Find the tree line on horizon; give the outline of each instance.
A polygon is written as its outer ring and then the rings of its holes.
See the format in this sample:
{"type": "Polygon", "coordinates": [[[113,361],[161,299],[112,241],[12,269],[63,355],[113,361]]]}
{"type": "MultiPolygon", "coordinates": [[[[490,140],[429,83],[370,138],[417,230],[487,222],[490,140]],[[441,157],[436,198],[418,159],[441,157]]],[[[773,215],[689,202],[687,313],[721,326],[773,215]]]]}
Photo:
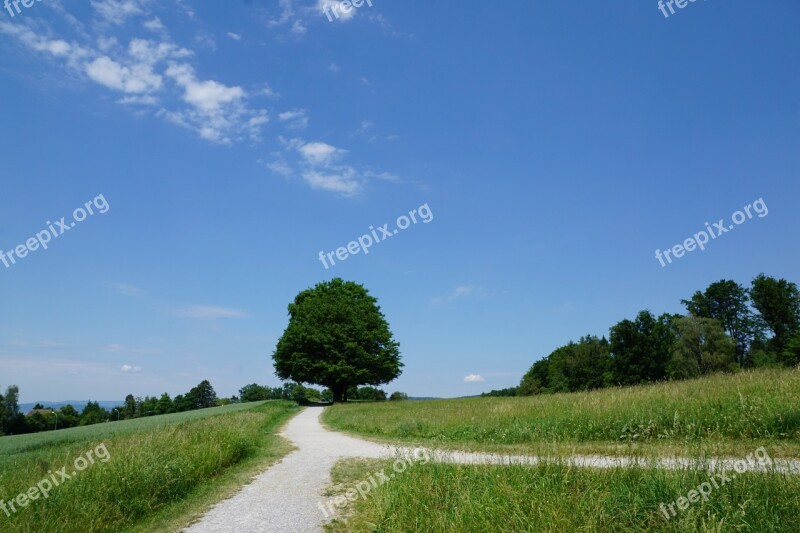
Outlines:
{"type": "Polygon", "coordinates": [[[608,338],[587,335],[558,348],[546,357],[534,363],[516,388],[492,391],[481,396],[518,396],[548,393],[583,391],[613,386],[625,386],[669,380],[689,379],[717,372],[734,372],[744,369],[766,367],[791,367],[800,364],[800,293],[795,283],[761,274],[753,279],[749,288],[725,279],[713,283],[703,292],[697,291],[688,299],[681,300],[687,311],[686,315],[665,313],[657,317],[650,310],[642,310],[633,320],[625,319],[611,327],[608,338]]]}
{"type": "MultiPolygon", "coordinates": [[[[334,396],[330,389],[319,390],[293,382],[284,383],[282,387],[265,387],[254,383],[241,388],[238,395],[230,398],[219,398],[208,380],[204,380],[185,394],[180,394],[172,398],[165,392],[158,398],[154,396],[136,397],[129,393],[121,406],[107,410],[95,401],[89,401],[81,412],[69,404],[57,409],[46,409],[40,404],[35,404],[29,417],[20,412],[18,402],[19,390],[16,384],[8,387],[5,396],[0,393],[0,436],[48,431],[110,422],[183,412],[236,403],[269,400],[288,400],[300,403],[315,402],[330,402],[334,396]]],[[[351,399],[363,401],[387,401],[386,391],[371,387],[352,387],[349,392],[351,399]]],[[[388,400],[404,400],[408,398],[404,392],[394,392],[388,400]]]]}
{"type": "Polygon", "coordinates": [[[173,400],[166,392],[159,398],[149,396],[136,398],[131,394],[127,395],[122,406],[108,410],[95,401],[89,401],[80,413],[70,403],[58,409],[46,409],[40,404],[35,405],[30,416],[21,413],[18,406],[19,388],[15,385],[9,386],[4,397],[0,393],[0,435],[9,435],[31,433],[91,425],[99,423],[196,410],[232,402],[230,400],[218,399],[216,393],[208,380],[204,380],[185,394],[179,394],[173,400]]]}

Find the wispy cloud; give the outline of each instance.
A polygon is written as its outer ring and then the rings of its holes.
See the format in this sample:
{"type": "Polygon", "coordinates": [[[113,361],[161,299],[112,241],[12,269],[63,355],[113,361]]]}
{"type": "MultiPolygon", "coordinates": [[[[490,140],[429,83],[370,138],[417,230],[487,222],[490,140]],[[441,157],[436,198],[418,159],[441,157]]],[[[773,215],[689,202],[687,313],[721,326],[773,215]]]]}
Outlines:
{"type": "Polygon", "coordinates": [[[107,285],[114,290],[117,294],[128,296],[139,296],[143,295],[145,291],[142,289],[129,284],[113,282],[108,282],[107,285]]]}
{"type": "Polygon", "coordinates": [[[270,170],[284,177],[300,176],[312,189],[332,192],[347,197],[355,196],[362,192],[369,179],[377,179],[396,182],[397,177],[387,172],[380,173],[367,169],[360,169],[343,161],[350,151],[321,141],[307,142],[301,138],[286,139],[282,137],[278,139],[284,147],[284,152],[275,154],[274,160],[264,163],[270,170]]]}
{"type": "Polygon", "coordinates": [[[465,285],[456,287],[451,293],[444,297],[435,297],[430,300],[434,303],[441,303],[445,301],[451,301],[462,298],[466,298],[472,295],[474,291],[474,287],[465,285]]]}
{"type": "Polygon", "coordinates": [[[283,112],[278,115],[278,120],[287,124],[287,128],[297,130],[306,128],[309,122],[309,118],[306,109],[296,109],[289,111],[283,112]]]}
{"type": "Polygon", "coordinates": [[[486,380],[481,375],[477,374],[470,374],[464,377],[464,382],[470,383],[479,382],[483,382],[486,380]]]}
{"type": "Polygon", "coordinates": [[[122,373],[138,372],[142,370],[143,369],[139,366],[134,366],[127,364],[123,364],[121,368],[122,373]]]}

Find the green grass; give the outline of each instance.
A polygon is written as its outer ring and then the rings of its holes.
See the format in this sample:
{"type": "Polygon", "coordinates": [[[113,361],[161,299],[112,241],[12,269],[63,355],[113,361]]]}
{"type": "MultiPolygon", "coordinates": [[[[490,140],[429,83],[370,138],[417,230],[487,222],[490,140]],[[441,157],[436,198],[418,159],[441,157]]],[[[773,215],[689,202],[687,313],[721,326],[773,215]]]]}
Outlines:
{"type": "MultiPolygon", "coordinates": [[[[674,502],[708,480],[708,474],[700,471],[669,471],[638,468],[601,470],[545,464],[534,467],[449,465],[430,462],[413,466],[349,505],[341,512],[347,523],[338,520],[326,528],[332,532],[428,533],[491,532],[637,532],[641,531],[674,532],[734,532],[795,532],[800,522],[800,477],[775,474],[742,474],[711,492],[708,501],[693,503],[668,521],[659,510],[659,504],[674,502]]],[[[352,459],[337,463],[332,474],[340,495],[371,473],[384,469],[387,474],[393,470],[390,462],[352,459]]]]}
{"type": "Polygon", "coordinates": [[[5,454],[0,457],[0,499],[11,500],[64,466],[70,474],[75,459],[103,443],[111,457],[105,462],[98,461],[51,491],[48,499],[40,498],[8,517],[0,510],[0,530],[12,532],[45,531],[75,532],[160,531],[179,530],[211,504],[228,495],[266,465],[285,454],[291,447],[274,433],[298,409],[294,403],[277,401],[206,410],[202,412],[148,418],[63,431],[68,435],[21,436],[10,438],[14,442],[4,448],[5,454]]]}
{"type": "Polygon", "coordinates": [[[5,456],[21,452],[34,450],[40,447],[58,445],[66,443],[100,439],[113,435],[120,435],[173,425],[186,421],[195,420],[218,415],[250,410],[263,402],[237,404],[165,415],[148,417],[130,420],[124,420],[54,431],[12,436],[7,436],[0,438],[0,468],[5,456]]]}
{"type": "Polygon", "coordinates": [[[745,454],[766,445],[772,457],[800,456],[800,369],[777,369],[712,376],[695,380],[579,393],[547,395],[518,398],[477,398],[453,400],[390,402],[352,405],[338,404],[326,410],[322,419],[331,428],[378,439],[445,448],[537,453],[684,454],[745,454]]]}

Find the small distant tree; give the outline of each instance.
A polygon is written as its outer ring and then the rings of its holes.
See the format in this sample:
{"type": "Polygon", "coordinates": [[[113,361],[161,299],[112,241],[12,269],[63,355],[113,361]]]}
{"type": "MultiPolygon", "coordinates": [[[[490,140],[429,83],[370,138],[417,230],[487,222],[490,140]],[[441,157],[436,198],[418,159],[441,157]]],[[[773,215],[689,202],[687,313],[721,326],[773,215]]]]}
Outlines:
{"type": "Polygon", "coordinates": [[[119,408],[120,418],[125,419],[131,419],[136,418],[139,414],[139,406],[135,398],[132,394],[128,394],[125,398],[123,407],[119,408]]]}
{"type": "Polygon", "coordinates": [[[389,399],[391,401],[403,401],[408,400],[408,396],[406,393],[400,392],[396,392],[392,393],[389,399]]]}
{"type": "Polygon", "coordinates": [[[242,402],[249,402],[267,400],[272,398],[272,390],[267,387],[261,386],[255,383],[245,386],[240,389],[239,394],[242,402]]]}
{"type": "Polygon", "coordinates": [[[59,410],[60,412],[58,419],[58,424],[59,428],[64,428],[64,429],[78,426],[80,422],[80,414],[71,404],[67,404],[59,410]]]}
{"type": "Polygon", "coordinates": [[[173,402],[169,394],[165,392],[161,396],[158,401],[156,406],[156,410],[157,414],[168,414],[174,412],[174,407],[173,402]]]}
{"type": "Polygon", "coordinates": [[[55,429],[54,428],[54,425],[48,421],[48,419],[42,414],[36,411],[33,415],[26,417],[26,421],[27,431],[31,433],[41,432],[55,429]]]}
{"type": "Polygon", "coordinates": [[[146,396],[142,401],[140,405],[140,416],[153,416],[158,414],[158,399],[153,396],[146,396]]]}
{"type": "Polygon", "coordinates": [[[217,397],[216,393],[208,380],[204,380],[191,390],[189,394],[191,398],[192,406],[193,409],[201,409],[216,406],[217,397]]]}
{"type": "Polygon", "coordinates": [[[289,306],[289,324],[278,342],[273,358],[276,374],[279,378],[322,385],[332,389],[334,401],[346,401],[348,389],[353,386],[388,383],[399,375],[403,365],[400,360],[399,345],[393,338],[387,322],[374,297],[361,285],[337,278],[330,281],[317,284],[314,288],[300,292],[289,306]]]}
{"type": "Polygon", "coordinates": [[[80,425],[83,426],[106,422],[109,417],[109,413],[96,402],[89,401],[81,413],[80,425]]]}
{"type": "Polygon", "coordinates": [[[361,400],[370,401],[385,401],[387,398],[386,394],[383,390],[373,387],[366,386],[364,387],[360,387],[357,391],[357,398],[361,400]]]}
{"type": "Polygon", "coordinates": [[[174,399],[173,403],[175,412],[183,412],[192,410],[194,407],[193,400],[189,394],[185,395],[178,394],[174,399]]]}

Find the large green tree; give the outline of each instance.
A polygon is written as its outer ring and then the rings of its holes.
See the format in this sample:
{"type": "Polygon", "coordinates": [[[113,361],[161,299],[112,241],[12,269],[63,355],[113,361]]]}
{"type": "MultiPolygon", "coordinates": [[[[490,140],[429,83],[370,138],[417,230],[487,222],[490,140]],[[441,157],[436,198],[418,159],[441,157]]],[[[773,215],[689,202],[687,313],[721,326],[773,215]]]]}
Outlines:
{"type": "Polygon", "coordinates": [[[385,384],[400,376],[402,365],[398,344],[395,340],[375,298],[361,285],[337,278],[300,292],[289,306],[289,324],[278,342],[273,358],[276,375],[282,379],[322,385],[332,389],[334,402],[347,401],[347,390],[352,386],[385,384]]]}
{"type": "Polygon", "coordinates": [[[754,339],[759,333],[757,323],[750,309],[748,290],[734,281],[725,279],[712,283],[704,292],[696,291],[690,300],[681,300],[690,314],[697,317],[715,319],[721,323],[724,329],[734,342],[737,361],[741,366],[745,366],[748,361],[748,351],[754,339]]]}
{"type": "Polygon", "coordinates": [[[783,279],[778,279],[761,274],[753,280],[750,295],[754,306],[759,312],[762,318],[774,335],[771,341],[772,349],[781,356],[788,347],[790,339],[800,332],[800,293],[796,284],[783,279]]]}

